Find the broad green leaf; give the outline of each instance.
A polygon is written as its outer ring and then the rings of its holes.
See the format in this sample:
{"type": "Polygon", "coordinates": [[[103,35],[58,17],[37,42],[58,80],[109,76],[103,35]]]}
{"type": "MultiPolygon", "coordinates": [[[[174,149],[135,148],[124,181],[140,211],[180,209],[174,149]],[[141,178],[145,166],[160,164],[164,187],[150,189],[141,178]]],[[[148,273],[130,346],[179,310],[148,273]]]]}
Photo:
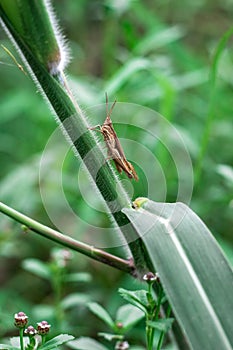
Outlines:
{"type": "Polygon", "coordinates": [[[78,339],[73,340],[66,345],[73,349],[82,350],[92,350],[90,349],[97,350],[108,350],[108,348],[107,348],[95,340],[92,339],[87,337],[82,337],[78,339]]]}
{"type": "Polygon", "coordinates": [[[88,304],[89,309],[98,317],[107,324],[110,328],[114,329],[115,325],[114,321],[112,319],[106,310],[100,305],[97,303],[93,302],[88,304]]]}
{"type": "Polygon", "coordinates": [[[51,276],[49,267],[46,264],[39,260],[35,259],[25,259],[22,263],[22,267],[27,271],[32,273],[42,278],[50,280],[51,276]]]}
{"type": "Polygon", "coordinates": [[[156,321],[149,321],[148,320],[147,325],[152,327],[158,330],[163,332],[167,332],[171,327],[174,320],[173,318],[169,318],[167,319],[163,319],[156,321]]]}
{"type": "Polygon", "coordinates": [[[131,291],[121,288],[119,288],[119,292],[122,297],[133,305],[135,306],[144,312],[146,312],[146,308],[148,303],[147,296],[147,291],[143,290],[131,291]]]}
{"type": "Polygon", "coordinates": [[[132,327],[143,318],[145,317],[145,312],[138,308],[130,304],[128,304],[121,306],[118,310],[116,316],[116,320],[117,324],[119,322],[123,324],[123,328],[125,329],[127,328],[128,329],[132,327]]]}
{"type": "Polygon", "coordinates": [[[173,204],[157,203],[148,200],[139,210],[127,209],[123,210],[141,237],[148,252],[154,270],[158,271],[163,286],[174,313],[179,323],[186,335],[193,349],[231,350],[233,346],[232,317],[233,313],[233,273],[222,251],[208,229],[196,214],[184,204],[180,203],[173,204]]]}
{"type": "Polygon", "coordinates": [[[74,337],[70,335],[66,334],[60,334],[47,342],[42,346],[40,346],[40,350],[51,350],[57,348],[61,345],[65,343],[74,339],[74,337]]]}

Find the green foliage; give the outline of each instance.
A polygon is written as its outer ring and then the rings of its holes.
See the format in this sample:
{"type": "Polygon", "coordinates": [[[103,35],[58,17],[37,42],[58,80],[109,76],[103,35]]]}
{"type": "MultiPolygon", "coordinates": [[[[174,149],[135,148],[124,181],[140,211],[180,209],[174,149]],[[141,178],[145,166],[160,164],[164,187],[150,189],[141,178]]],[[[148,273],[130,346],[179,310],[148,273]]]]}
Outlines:
{"type": "Polygon", "coordinates": [[[127,332],[137,323],[144,317],[144,313],[137,309],[129,304],[124,305],[118,308],[116,315],[116,321],[114,322],[111,317],[105,309],[100,305],[96,303],[89,303],[88,305],[89,309],[109,327],[113,331],[118,334],[123,334],[127,332]]]}
{"type": "MultiPolygon", "coordinates": [[[[60,348],[61,345],[68,342],[73,340],[74,338],[73,336],[66,334],[59,334],[61,335],[57,336],[50,340],[43,345],[32,349],[49,350],[60,348]]],[[[0,349],[9,350],[19,350],[19,347],[16,347],[12,345],[4,344],[0,344],[0,349]]],[[[13,338],[15,339],[12,339],[12,342],[17,342],[17,339],[13,338]]],[[[27,345],[26,345],[26,349],[29,349],[27,345]]],[[[24,342],[26,343],[26,341],[24,342]]]]}
{"type": "Polygon", "coordinates": [[[38,349],[43,350],[50,350],[55,349],[59,347],[63,344],[74,339],[74,337],[66,334],[59,334],[61,335],[57,336],[45,343],[46,344],[42,346],[38,349]]]}
{"type": "Polygon", "coordinates": [[[155,321],[149,321],[148,320],[147,325],[160,331],[165,333],[169,331],[172,326],[172,324],[174,321],[174,319],[172,318],[167,318],[167,319],[155,321]]]}
{"type": "Polygon", "coordinates": [[[89,303],[88,305],[89,309],[103,321],[111,328],[113,329],[115,327],[115,323],[114,322],[110,316],[104,308],[100,305],[96,303],[89,303]]]}
{"type": "Polygon", "coordinates": [[[102,345],[98,342],[93,339],[85,337],[82,338],[78,339],[77,339],[69,343],[69,347],[72,349],[87,350],[91,349],[102,350],[107,350],[107,348],[106,347],[102,345]]]}
{"type": "MultiPolygon", "coordinates": [[[[145,275],[146,281],[149,274],[152,279],[147,281],[148,285],[148,291],[144,290],[140,290],[132,291],[121,288],[119,290],[120,295],[126,300],[130,302],[130,304],[122,305],[117,311],[116,321],[114,322],[110,315],[108,313],[103,307],[96,303],[90,303],[89,308],[96,316],[106,323],[106,324],[114,333],[99,332],[98,335],[110,342],[115,340],[124,341],[127,332],[142,319],[145,317],[146,321],[145,323],[146,329],[147,349],[152,350],[157,342],[156,349],[160,350],[162,346],[165,333],[170,329],[174,319],[170,318],[160,319],[160,313],[162,304],[166,301],[163,291],[156,275],[150,273],[145,275]],[[157,285],[158,296],[154,297],[152,286],[156,282],[157,285]],[[155,336],[155,330],[159,331],[156,338],[155,336]]],[[[90,339],[85,338],[81,338],[80,341],[74,341],[75,346],[86,346],[86,342],[88,343],[90,339]]],[[[168,308],[167,317],[170,313],[170,308],[168,308]]]]}
{"type": "Polygon", "coordinates": [[[144,312],[146,312],[147,307],[148,303],[147,292],[146,290],[143,290],[129,291],[122,288],[120,288],[119,291],[120,295],[126,300],[144,312]]]}
{"type": "Polygon", "coordinates": [[[134,327],[134,325],[140,321],[144,316],[144,314],[139,310],[133,307],[129,304],[126,304],[118,308],[116,315],[116,323],[117,325],[121,324],[124,331],[125,332],[126,332],[134,327]]]}
{"type": "MultiPolygon", "coordinates": [[[[104,92],[108,92],[110,98],[144,105],[158,111],[171,121],[181,133],[190,152],[193,164],[197,167],[209,108],[209,98],[212,87],[207,80],[213,54],[222,35],[230,27],[233,12],[229,1],[206,1],[174,3],[170,0],[154,2],[132,1],[118,2],[108,1],[101,2],[68,0],[54,3],[65,33],[71,42],[72,60],[68,71],[73,89],[82,105],[87,107],[104,101],[104,92]]],[[[0,91],[0,152],[1,200],[46,224],[51,224],[49,216],[43,206],[37,181],[39,161],[44,146],[56,126],[50,113],[31,82],[15,67],[4,65],[13,63],[5,52],[0,50],[0,74],[1,78],[0,91]]],[[[212,107],[214,114],[208,127],[209,135],[205,140],[206,145],[202,163],[202,171],[194,191],[190,205],[216,236],[231,261],[233,257],[232,240],[232,164],[233,160],[232,145],[232,48],[227,42],[221,51],[217,66],[215,96],[212,107]]],[[[1,337],[12,331],[9,313],[13,314],[22,305],[40,312],[53,306],[54,296],[47,281],[26,272],[20,268],[22,261],[29,257],[41,261],[47,261],[52,244],[24,233],[19,226],[1,216],[0,229],[1,294],[0,299],[1,314],[6,317],[0,327],[1,337]]],[[[60,149],[63,139],[61,135],[50,152],[50,164],[44,184],[54,214],[76,238],[87,242],[92,241],[93,233],[90,229],[90,223],[106,228],[105,237],[111,234],[109,217],[102,210],[102,204],[97,196],[87,203],[83,199],[77,181],[79,162],[69,153],[64,162],[62,170],[64,193],[73,211],[81,217],[81,221],[74,223],[64,209],[58,186],[60,149]]],[[[87,291],[84,285],[77,287],[86,295],[90,292],[91,300],[96,300],[112,310],[119,301],[114,297],[116,288],[122,286],[134,290],[133,283],[115,271],[101,270],[97,265],[80,256],[73,259],[71,269],[74,273],[88,269],[95,277],[87,291]]],[[[168,153],[159,147],[155,140],[142,136],[139,129],[130,130],[123,125],[118,130],[119,135],[129,139],[132,134],[153,152],[161,165],[166,178],[167,190],[166,201],[175,201],[177,193],[176,168],[172,166],[168,153]]],[[[96,318],[87,321],[87,311],[80,306],[74,308],[76,285],[69,284],[63,292],[71,297],[61,302],[69,309],[66,326],[68,332],[77,335],[93,336],[98,327],[96,318]]],[[[148,188],[141,180],[135,187],[135,196],[147,196],[148,188]]],[[[159,201],[160,180],[156,176],[151,199],[159,201]]],[[[90,120],[92,126],[101,123],[105,113],[98,115],[95,107],[90,120]]],[[[141,118],[144,129],[156,130],[158,126],[145,117],[141,118]]],[[[12,51],[19,61],[18,55],[1,32],[1,42],[12,51]]],[[[151,169],[150,161],[138,154],[144,169],[151,169]]],[[[83,173],[79,179],[86,190],[90,188],[89,181],[83,173]]],[[[142,339],[142,333],[137,329],[133,336],[142,339]]],[[[134,152],[133,146],[128,145],[127,156],[134,152]]],[[[123,115],[128,120],[137,116],[123,115]]],[[[98,348],[91,345],[85,349],[98,348]]]]}

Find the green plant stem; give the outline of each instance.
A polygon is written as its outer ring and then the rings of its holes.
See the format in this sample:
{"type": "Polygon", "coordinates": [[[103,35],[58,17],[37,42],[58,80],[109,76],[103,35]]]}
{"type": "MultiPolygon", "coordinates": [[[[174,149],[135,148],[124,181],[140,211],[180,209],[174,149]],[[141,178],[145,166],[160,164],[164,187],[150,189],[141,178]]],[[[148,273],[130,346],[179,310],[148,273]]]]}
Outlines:
{"type": "MultiPolygon", "coordinates": [[[[148,283],[148,296],[147,296],[149,304],[149,310],[147,314],[147,321],[153,321],[155,320],[154,303],[154,299],[152,294],[153,288],[153,281],[152,283],[148,283]]],[[[147,340],[147,344],[148,350],[153,350],[154,336],[154,328],[149,325],[148,325],[146,330],[147,340]]]]}
{"type": "Polygon", "coordinates": [[[159,317],[160,309],[162,301],[163,296],[164,294],[163,290],[160,283],[159,285],[158,283],[158,298],[156,310],[155,314],[155,318],[158,319],[159,317]]]}
{"type": "Polygon", "coordinates": [[[213,60],[210,71],[209,80],[210,94],[208,107],[206,121],[205,126],[202,137],[200,149],[195,168],[194,172],[195,178],[195,185],[198,186],[200,180],[204,158],[207,151],[208,144],[213,120],[214,120],[215,111],[215,107],[217,99],[216,88],[216,80],[218,71],[218,67],[221,56],[227,43],[229,39],[233,34],[233,26],[227,31],[226,31],[220,40],[216,48],[213,56],[213,60]]]}
{"type": "Polygon", "coordinates": [[[24,332],[24,328],[20,328],[20,349],[23,350],[24,350],[24,341],[23,336],[24,332]]]}
{"type": "Polygon", "coordinates": [[[53,267],[52,279],[51,282],[53,287],[55,306],[55,316],[57,323],[56,328],[58,332],[62,332],[62,322],[64,318],[64,314],[61,303],[62,294],[62,290],[64,278],[64,268],[59,266],[55,263],[53,267]]]}
{"type": "MultiPolygon", "coordinates": [[[[147,295],[149,306],[147,316],[147,322],[150,321],[157,321],[159,318],[160,310],[164,293],[162,288],[160,284],[156,284],[158,288],[156,288],[158,295],[156,305],[152,294],[153,290],[153,281],[152,283],[148,283],[148,297],[147,295]]],[[[147,346],[148,350],[153,350],[155,328],[149,325],[148,325],[146,329],[147,341],[147,346]]],[[[161,332],[157,347],[155,349],[160,350],[162,345],[165,332],[161,332]]]]}
{"type": "MultiPolygon", "coordinates": [[[[151,333],[152,327],[148,325],[146,327],[146,338],[147,346],[147,350],[151,350],[152,349],[151,346],[151,333]]],[[[150,316],[148,313],[146,316],[146,323],[151,320],[150,317],[150,316]]]]}
{"type": "MultiPolygon", "coordinates": [[[[164,330],[163,332],[161,332],[157,347],[157,350],[160,350],[162,346],[165,334],[164,330]]],[[[169,318],[171,311],[171,309],[170,304],[167,309],[166,316],[168,318],[169,318]]]]}
{"type": "Polygon", "coordinates": [[[147,349],[149,350],[153,350],[153,327],[149,326],[148,326],[146,331],[147,335],[147,349]]]}
{"type": "Polygon", "coordinates": [[[164,330],[163,332],[161,332],[158,343],[157,348],[157,350],[160,350],[162,346],[165,334],[164,330]]]}
{"type": "Polygon", "coordinates": [[[41,342],[43,346],[45,343],[46,339],[46,335],[42,335],[41,338],[42,342],[41,342]]]}
{"type": "Polygon", "coordinates": [[[24,225],[29,229],[34,232],[53,241],[69,248],[87,256],[93,259],[116,268],[125,272],[129,273],[133,275],[135,271],[135,268],[132,261],[122,259],[116,256],[110,254],[104,251],[94,247],[78,241],[72,238],[42,224],[28,217],[6,205],[0,202],[0,212],[8,216],[24,225]]]}
{"type": "MultiPolygon", "coordinates": [[[[164,293],[162,288],[160,284],[159,283],[159,287],[158,302],[156,310],[155,319],[156,320],[160,319],[159,318],[160,308],[161,308],[162,300],[164,293]]],[[[157,350],[160,350],[162,346],[165,333],[163,330],[160,335],[159,340],[157,346],[157,350]]],[[[169,315],[170,313],[170,305],[168,308],[169,308],[169,315]]],[[[168,316],[168,311],[166,316],[167,318],[168,316]]]]}

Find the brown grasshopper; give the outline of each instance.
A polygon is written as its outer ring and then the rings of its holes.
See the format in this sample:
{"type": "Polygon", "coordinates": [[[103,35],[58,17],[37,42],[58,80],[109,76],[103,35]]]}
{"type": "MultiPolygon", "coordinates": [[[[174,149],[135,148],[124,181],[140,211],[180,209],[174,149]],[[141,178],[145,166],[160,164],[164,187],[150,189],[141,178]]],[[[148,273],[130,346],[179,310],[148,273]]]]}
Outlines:
{"type": "Polygon", "coordinates": [[[108,158],[113,160],[117,169],[119,173],[125,172],[129,179],[134,178],[138,182],[138,176],[133,166],[126,158],[122,147],[115,131],[113,127],[112,122],[110,117],[114,107],[116,103],[116,99],[114,102],[109,111],[108,110],[108,97],[106,93],[106,119],[102,125],[98,125],[89,129],[96,130],[98,127],[104,138],[105,143],[107,147],[108,154],[108,158]]]}

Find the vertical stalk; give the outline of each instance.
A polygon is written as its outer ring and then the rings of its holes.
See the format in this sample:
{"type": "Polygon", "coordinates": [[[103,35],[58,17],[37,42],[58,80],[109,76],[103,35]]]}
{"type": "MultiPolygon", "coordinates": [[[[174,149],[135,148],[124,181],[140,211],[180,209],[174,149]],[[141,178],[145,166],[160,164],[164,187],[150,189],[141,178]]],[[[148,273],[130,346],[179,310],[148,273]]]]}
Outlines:
{"type": "Polygon", "coordinates": [[[195,185],[198,186],[200,181],[204,159],[206,155],[207,150],[209,141],[211,128],[214,120],[215,114],[215,107],[217,99],[216,87],[216,83],[218,70],[218,66],[225,47],[228,41],[233,34],[233,26],[229,30],[224,33],[219,42],[215,50],[213,57],[213,61],[210,69],[209,80],[209,85],[210,93],[208,106],[206,118],[205,127],[202,136],[199,153],[194,171],[195,179],[195,185]]]}
{"type": "Polygon", "coordinates": [[[20,328],[20,349],[23,350],[24,350],[24,337],[23,339],[24,332],[24,328],[20,328]]]}

